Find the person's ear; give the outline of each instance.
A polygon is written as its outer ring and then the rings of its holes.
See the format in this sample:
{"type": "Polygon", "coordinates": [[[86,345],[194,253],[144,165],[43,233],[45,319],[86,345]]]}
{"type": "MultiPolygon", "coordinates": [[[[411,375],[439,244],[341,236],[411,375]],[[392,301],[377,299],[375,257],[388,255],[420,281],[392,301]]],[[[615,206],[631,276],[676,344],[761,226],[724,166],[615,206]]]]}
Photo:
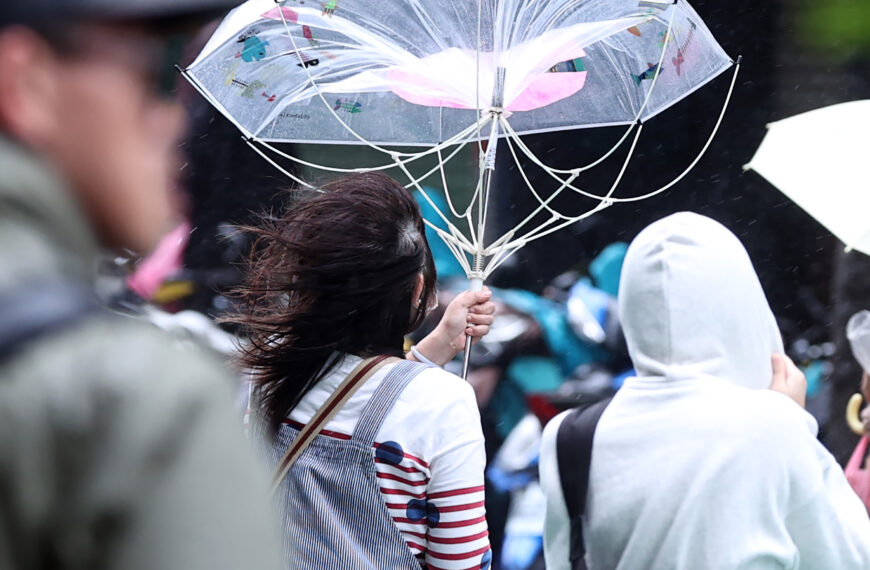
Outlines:
{"type": "Polygon", "coordinates": [[[420,303],[425,303],[425,300],[421,300],[420,298],[423,292],[424,286],[424,278],[422,273],[418,273],[412,297],[412,301],[415,307],[425,309],[425,307],[419,307],[420,303]]]}
{"type": "Polygon", "coordinates": [[[0,131],[38,150],[52,135],[56,128],[56,98],[58,94],[58,78],[55,73],[56,57],[48,43],[31,29],[15,26],[0,30],[0,104],[0,131]]]}

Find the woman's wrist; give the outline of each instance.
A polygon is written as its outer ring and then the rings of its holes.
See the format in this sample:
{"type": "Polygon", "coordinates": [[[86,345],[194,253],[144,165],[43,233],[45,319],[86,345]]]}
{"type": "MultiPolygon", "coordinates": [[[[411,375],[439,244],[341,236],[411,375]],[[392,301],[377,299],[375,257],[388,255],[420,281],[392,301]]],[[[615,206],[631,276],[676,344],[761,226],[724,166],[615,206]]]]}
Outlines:
{"type": "Polygon", "coordinates": [[[448,362],[453,359],[457,352],[451,345],[450,340],[444,330],[439,325],[433,332],[428,335],[418,343],[414,347],[421,357],[417,360],[426,360],[438,366],[443,366],[448,362]]]}

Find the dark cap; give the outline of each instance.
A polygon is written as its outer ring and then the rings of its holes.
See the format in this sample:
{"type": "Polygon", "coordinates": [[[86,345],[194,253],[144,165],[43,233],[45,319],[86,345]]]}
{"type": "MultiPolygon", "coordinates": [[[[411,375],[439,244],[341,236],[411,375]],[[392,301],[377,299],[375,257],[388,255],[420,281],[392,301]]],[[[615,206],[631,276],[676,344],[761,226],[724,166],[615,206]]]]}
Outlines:
{"type": "Polygon", "coordinates": [[[0,0],[0,27],[17,24],[38,26],[47,22],[76,21],[146,21],[176,18],[216,16],[240,4],[241,0],[0,0]]]}

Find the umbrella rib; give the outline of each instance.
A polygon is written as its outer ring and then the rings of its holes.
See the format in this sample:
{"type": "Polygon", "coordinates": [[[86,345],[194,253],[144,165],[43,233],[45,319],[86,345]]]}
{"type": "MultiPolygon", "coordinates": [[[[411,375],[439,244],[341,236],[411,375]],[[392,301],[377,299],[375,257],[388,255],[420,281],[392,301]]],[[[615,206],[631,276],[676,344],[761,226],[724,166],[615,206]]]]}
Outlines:
{"type": "Polygon", "coordinates": [[[468,216],[473,200],[469,205],[464,214],[460,214],[455,208],[451,198],[447,182],[445,169],[444,166],[446,162],[442,157],[440,148],[437,153],[438,161],[438,166],[440,171],[444,193],[448,206],[451,212],[456,218],[465,220],[469,227],[469,231],[474,238],[473,224],[469,215],[468,216]]]}
{"type": "Polygon", "coordinates": [[[470,275],[471,269],[467,259],[463,252],[464,250],[454,237],[449,234],[429,221],[424,219],[425,224],[436,232],[439,237],[445,244],[460,264],[465,272],[470,275]]]}
{"type": "MultiPolygon", "coordinates": [[[[577,216],[568,216],[549,207],[550,202],[563,192],[565,188],[572,187],[571,183],[577,178],[579,172],[572,173],[567,179],[563,180],[557,176],[552,176],[561,183],[560,187],[556,190],[545,200],[541,198],[529,180],[513,147],[511,135],[506,138],[518,169],[527,185],[539,203],[538,207],[524,220],[511,231],[517,231],[537,215],[543,209],[547,209],[552,215],[565,220],[577,220],[577,216]]],[[[602,196],[593,195],[587,196],[600,201],[610,201],[625,172],[632,157],[643,128],[643,124],[638,124],[637,130],[621,169],[606,195],[602,196]]],[[[507,119],[502,122],[508,123],[507,119]]]]}
{"type": "MultiPolygon", "coordinates": [[[[705,144],[695,158],[685,170],[667,184],[654,191],[639,196],[624,198],[609,198],[609,201],[615,203],[630,203],[640,201],[657,195],[671,188],[689,173],[700,160],[708,149],[720,127],[731,98],[741,64],[741,58],[738,58],[722,108],[712,131],[705,144]]],[[[592,198],[602,200],[608,198],[589,193],[572,185],[567,186],[579,194],[592,198]]],[[[561,182],[562,180],[552,171],[544,166],[544,171],[553,178],[561,182]]],[[[534,155],[526,155],[534,161],[534,155]]],[[[535,163],[542,166],[539,162],[535,163]]]]}
{"type": "Polygon", "coordinates": [[[622,202],[626,203],[635,202],[651,197],[655,196],[671,188],[686,176],[696,165],[707,151],[720,127],[729,104],[740,68],[742,59],[738,57],[729,87],[722,108],[712,131],[705,144],[695,158],[684,171],[669,183],[652,192],[640,196],[628,198],[614,199],[615,202],[622,202]]]}
{"type": "Polygon", "coordinates": [[[286,176],[296,182],[306,187],[322,193],[323,191],[304,181],[285,169],[255,145],[253,139],[246,138],[242,138],[248,145],[252,149],[274,167],[286,176]]]}
{"type": "MultiPolygon", "coordinates": [[[[448,228],[455,227],[452,223],[437,206],[425,190],[408,170],[405,164],[397,160],[396,163],[404,173],[410,180],[412,185],[419,191],[442,220],[444,221],[448,228]]],[[[466,242],[469,246],[472,244],[466,242]]]]}
{"type": "MultiPolygon", "coordinates": [[[[371,167],[347,168],[333,167],[309,162],[291,155],[252,135],[248,135],[251,139],[255,140],[261,145],[274,153],[287,159],[308,167],[323,170],[328,172],[349,173],[370,172],[390,169],[396,166],[395,161],[387,164],[371,167]]],[[[392,156],[404,155],[408,157],[403,163],[408,164],[444,148],[458,144],[463,147],[473,139],[472,135],[477,125],[471,125],[463,131],[440,144],[417,154],[412,155],[396,152],[392,156]]],[[[247,134],[247,131],[239,127],[242,132],[247,134]]]]}
{"type": "MultiPolygon", "coordinates": [[[[542,226],[528,233],[519,239],[518,243],[524,244],[554,232],[562,228],[577,222],[613,204],[612,196],[620,182],[634,153],[643,125],[639,123],[637,132],[621,169],[618,175],[607,194],[599,203],[596,207],[581,215],[572,219],[566,220],[565,223],[559,225],[546,231],[542,231],[542,226]]],[[[566,179],[559,191],[570,185],[566,179]]]]}

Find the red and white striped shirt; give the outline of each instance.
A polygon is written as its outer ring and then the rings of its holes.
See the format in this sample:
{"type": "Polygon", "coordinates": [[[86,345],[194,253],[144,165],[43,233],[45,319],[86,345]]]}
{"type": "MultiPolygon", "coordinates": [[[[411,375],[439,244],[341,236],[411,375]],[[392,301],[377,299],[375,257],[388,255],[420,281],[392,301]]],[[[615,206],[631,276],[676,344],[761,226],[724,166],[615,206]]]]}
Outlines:
{"type": "MultiPolygon", "coordinates": [[[[433,570],[489,569],[491,557],[484,503],[484,476],[485,460],[484,441],[475,397],[472,388],[458,377],[439,368],[430,368],[422,372],[405,388],[384,421],[372,447],[382,496],[392,517],[412,551],[433,570]]],[[[285,421],[297,427],[303,426],[362,359],[349,355],[340,366],[314,386],[285,421]]],[[[393,365],[384,367],[359,389],[320,433],[332,437],[349,439],[363,408],[393,365]]]]}

